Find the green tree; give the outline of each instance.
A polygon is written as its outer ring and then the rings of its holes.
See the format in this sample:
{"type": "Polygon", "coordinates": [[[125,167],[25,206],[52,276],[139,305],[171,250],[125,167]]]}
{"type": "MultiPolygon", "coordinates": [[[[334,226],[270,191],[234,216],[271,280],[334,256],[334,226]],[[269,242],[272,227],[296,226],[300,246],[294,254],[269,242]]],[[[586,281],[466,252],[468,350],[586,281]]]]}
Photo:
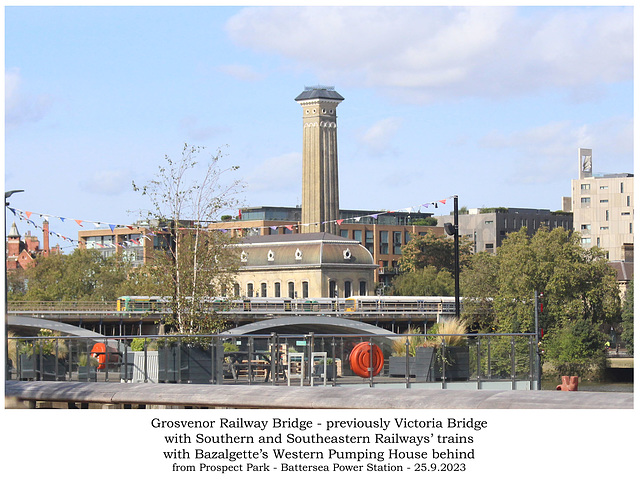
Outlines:
{"type": "Polygon", "coordinates": [[[621,338],[625,343],[627,350],[630,355],[633,355],[634,347],[634,294],[634,282],[631,281],[625,293],[622,311],[622,321],[621,325],[622,329],[621,338]]]}
{"type": "Polygon", "coordinates": [[[26,289],[24,293],[11,299],[50,301],[69,301],[78,300],[111,301],[117,299],[119,291],[127,280],[132,268],[130,263],[126,261],[120,256],[105,258],[98,251],[90,249],[75,249],[70,255],[54,254],[44,257],[38,257],[35,264],[24,271],[26,289]]]}
{"type": "Polygon", "coordinates": [[[409,296],[449,296],[453,295],[454,289],[454,280],[452,274],[445,270],[438,271],[435,266],[428,266],[418,270],[404,273],[394,278],[392,282],[394,295],[409,296]]]}
{"type": "Polygon", "coordinates": [[[209,224],[220,216],[223,211],[238,207],[236,196],[241,188],[241,182],[235,181],[225,184],[221,178],[238,167],[221,168],[222,151],[212,155],[203,167],[196,159],[204,148],[184,145],[181,158],[176,161],[165,155],[165,164],[160,166],[155,178],[142,188],[134,185],[134,189],[149,198],[153,207],[147,214],[151,222],[158,222],[172,231],[165,250],[156,250],[147,269],[138,276],[141,285],[148,286],[149,279],[156,285],[156,295],[168,296],[172,315],[164,321],[181,333],[208,333],[222,328],[222,323],[211,315],[205,302],[209,298],[224,295],[230,291],[239,263],[238,253],[232,248],[233,240],[230,233],[209,229],[209,224]]]}
{"type": "Polygon", "coordinates": [[[534,332],[534,292],[543,293],[543,312],[540,318],[540,325],[544,328],[546,357],[566,374],[582,374],[593,365],[604,361],[603,340],[600,328],[603,323],[608,323],[618,318],[620,310],[620,302],[614,272],[608,265],[604,252],[597,248],[585,249],[580,245],[580,235],[559,228],[553,230],[539,229],[532,238],[528,237],[525,229],[509,235],[497,252],[493,261],[485,257],[473,262],[463,273],[462,285],[465,298],[465,317],[468,304],[491,298],[493,311],[489,318],[483,318],[484,330],[494,330],[498,332],[534,332]]]}
{"type": "Polygon", "coordinates": [[[497,294],[499,262],[498,257],[483,251],[473,255],[467,268],[461,272],[461,294],[464,299],[463,304],[462,317],[472,331],[485,332],[493,332],[496,328],[496,317],[493,305],[494,298],[497,294]]]}
{"type": "MultiPolygon", "coordinates": [[[[435,267],[437,271],[446,270],[452,274],[454,271],[454,249],[455,249],[453,237],[440,236],[428,231],[425,235],[415,236],[406,244],[402,251],[402,256],[399,262],[399,266],[403,272],[410,272],[420,270],[428,266],[435,267]]],[[[461,238],[459,247],[460,261],[461,268],[469,263],[471,255],[471,242],[465,239],[461,238]]]]}

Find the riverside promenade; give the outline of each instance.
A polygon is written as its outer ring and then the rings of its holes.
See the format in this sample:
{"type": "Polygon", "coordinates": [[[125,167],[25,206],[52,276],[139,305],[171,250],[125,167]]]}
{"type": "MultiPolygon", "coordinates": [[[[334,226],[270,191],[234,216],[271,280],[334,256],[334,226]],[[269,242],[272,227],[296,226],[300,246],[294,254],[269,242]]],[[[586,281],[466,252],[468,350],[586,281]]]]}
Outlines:
{"type": "Polygon", "coordinates": [[[335,387],[325,386],[213,385],[191,384],[112,383],[94,383],[47,381],[5,381],[5,404],[9,407],[115,408],[182,407],[255,409],[634,409],[633,393],[608,392],[487,390],[461,390],[399,389],[384,387],[345,386],[335,387]]]}

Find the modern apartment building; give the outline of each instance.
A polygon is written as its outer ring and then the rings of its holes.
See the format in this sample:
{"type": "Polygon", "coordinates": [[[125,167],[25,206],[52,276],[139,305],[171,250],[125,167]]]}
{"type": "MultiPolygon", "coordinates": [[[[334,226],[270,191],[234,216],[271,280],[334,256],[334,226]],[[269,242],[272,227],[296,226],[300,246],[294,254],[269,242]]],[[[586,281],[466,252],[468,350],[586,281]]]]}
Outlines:
{"type": "MultiPolygon", "coordinates": [[[[547,209],[515,208],[497,207],[499,208],[476,208],[470,209],[466,212],[459,213],[458,220],[460,235],[472,242],[474,253],[485,252],[494,253],[506,238],[509,233],[516,232],[525,227],[529,236],[533,236],[540,227],[545,226],[551,229],[559,227],[569,230],[573,229],[573,216],[567,212],[553,212],[547,209]]],[[[453,223],[453,215],[437,216],[439,226],[445,223],[453,223]]]]}
{"type": "Polygon", "coordinates": [[[634,188],[633,174],[627,173],[597,175],[593,173],[592,149],[580,148],[578,152],[579,162],[579,174],[577,179],[573,179],[571,185],[571,209],[573,213],[574,225],[576,231],[580,232],[582,245],[586,248],[597,246],[606,251],[610,261],[633,261],[633,254],[634,234],[633,230],[634,202],[633,198],[634,188]]]}

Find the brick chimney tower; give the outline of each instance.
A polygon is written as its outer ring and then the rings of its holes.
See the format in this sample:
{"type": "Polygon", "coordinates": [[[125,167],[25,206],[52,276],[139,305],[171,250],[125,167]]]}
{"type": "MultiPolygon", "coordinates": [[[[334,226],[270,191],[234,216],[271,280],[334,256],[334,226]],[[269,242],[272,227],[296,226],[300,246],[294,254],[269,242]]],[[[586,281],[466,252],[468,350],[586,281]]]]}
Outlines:
{"type": "Polygon", "coordinates": [[[48,220],[45,219],[43,222],[43,249],[42,253],[43,257],[48,257],[49,255],[50,250],[49,239],[49,224],[48,220]]]}
{"type": "Polygon", "coordinates": [[[302,209],[301,214],[302,232],[323,232],[336,233],[336,226],[334,222],[325,224],[325,222],[338,220],[339,208],[338,177],[337,120],[336,108],[345,99],[331,87],[317,86],[307,87],[295,100],[303,107],[302,209]]]}

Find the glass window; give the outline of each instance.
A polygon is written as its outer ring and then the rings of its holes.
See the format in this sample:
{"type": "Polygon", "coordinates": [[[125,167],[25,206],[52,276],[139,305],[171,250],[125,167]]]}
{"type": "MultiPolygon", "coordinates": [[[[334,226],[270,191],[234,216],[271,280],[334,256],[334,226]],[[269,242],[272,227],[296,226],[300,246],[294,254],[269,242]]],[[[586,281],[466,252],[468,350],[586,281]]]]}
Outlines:
{"type": "Polygon", "coordinates": [[[344,297],[349,297],[352,295],[351,290],[351,281],[345,281],[344,286],[344,297]]]}
{"type": "Polygon", "coordinates": [[[397,255],[401,255],[402,253],[402,232],[394,231],[393,234],[393,254],[397,255]]]}
{"type": "Polygon", "coordinates": [[[307,281],[303,281],[302,284],[302,297],[304,298],[308,298],[309,296],[309,284],[307,281]]]}
{"type": "Polygon", "coordinates": [[[295,287],[294,282],[288,282],[288,296],[291,298],[295,298],[295,287]]]}
{"type": "Polygon", "coordinates": [[[590,184],[581,184],[581,190],[590,190],[590,184]]]}
{"type": "Polygon", "coordinates": [[[261,283],[261,297],[267,297],[267,283],[263,283],[265,282],[261,283]]]}
{"type": "Polygon", "coordinates": [[[374,235],[373,231],[365,231],[365,247],[369,250],[372,255],[374,251],[374,235]]]}
{"type": "Polygon", "coordinates": [[[354,230],[353,233],[353,239],[361,243],[362,243],[362,231],[360,230],[354,230]]]}
{"type": "Polygon", "coordinates": [[[366,296],[367,295],[366,282],[367,281],[360,281],[359,295],[364,296],[366,296]]]}
{"type": "Polygon", "coordinates": [[[581,200],[581,206],[584,207],[589,207],[591,202],[591,201],[590,197],[582,197],[581,200]]]}
{"type": "Polygon", "coordinates": [[[389,246],[388,231],[381,231],[380,234],[380,254],[388,254],[389,252],[389,246]]]}
{"type": "Polygon", "coordinates": [[[281,287],[280,282],[275,282],[274,285],[274,297],[281,297],[281,287]]]}
{"type": "Polygon", "coordinates": [[[340,236],[344,238],[348,238],[348,230],[344,229],[341,229],[340,232],[340,236]]]}
{"type": "Polygon", "coordinates": [[[239,297],[240,295],[240,285],[238,283],[234,283],[234,288],[233,286],[234,291],[234,295],[235,297],[239,297]]]}
{"type": "Polygon", "coordinates": [[[253,297],[254,293],[253,289],[253,285],[252,283],[248,283],[247,286],[247,297],[253,297]]]}

